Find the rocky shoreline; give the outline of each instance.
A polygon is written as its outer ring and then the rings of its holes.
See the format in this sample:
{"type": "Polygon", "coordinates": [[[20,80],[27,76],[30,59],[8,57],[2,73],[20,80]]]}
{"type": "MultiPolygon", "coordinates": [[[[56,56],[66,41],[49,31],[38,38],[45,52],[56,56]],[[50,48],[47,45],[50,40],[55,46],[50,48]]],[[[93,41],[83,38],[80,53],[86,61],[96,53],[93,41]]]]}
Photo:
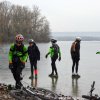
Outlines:
{"type": "Polygon", "coordinates": [[[10,92],[9,87],[10,85],[1,84],[0,82],[0,100],[16,100],[10,96],[9,93],[10,92]]]}
{"type": "MultiPolygon", "coordinates": [[[[15,86],[3,84],[0,83],[0,100],[17,100],[11,96],[9,95],[11,95],[11,91],[18,91],[13,87],[15,86]]],[[[59,100],[75,100],[70,96],[66,97],[68,96],[59,95],[59,100]]],[[[24,100],[45,100],[43,99],[35,99],[34,96],[30,99],[25,98],[27,99],[24,100]]],[[[18,94],[21,95],[23,94],[18,94]]],[[[37,94],[38,94],[38,93],[37,92],[37,94]]],[[[42,94],[41,93],[41,95],[42,95],[42,94]]],[[[50,98],[50,100],[51,100],[51,99],[50,98]]]]}

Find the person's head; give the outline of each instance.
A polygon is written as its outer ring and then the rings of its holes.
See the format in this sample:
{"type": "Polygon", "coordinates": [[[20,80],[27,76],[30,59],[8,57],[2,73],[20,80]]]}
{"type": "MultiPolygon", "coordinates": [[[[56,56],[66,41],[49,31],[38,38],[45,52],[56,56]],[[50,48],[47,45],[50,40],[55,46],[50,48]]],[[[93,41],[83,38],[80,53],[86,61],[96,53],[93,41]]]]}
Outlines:
{"type": "Polygon", "coordinates": [[[79,42],[81,41],[81,38],[80,37],[76,37],[76,40],[74,41],[79,42]]]}
{"type": "Polygon", "coordinates": [[[58,41],[54,39],[51,39],[51,43],[54,44],[58,41]]]}
{"type": "Polygon", "coordinates": [[[29,42],[29,46],[33,46],[35,43],[33,39],[29,39],[28,42],[29,42]]]}
{"type": "Polygon", "coordinates": [[[18,34],[18,36],[17,34],[15,38],[16,40],[16,44],[17,46],[21,46],[23,42],[24,38],[22,34],[18,34]]]}

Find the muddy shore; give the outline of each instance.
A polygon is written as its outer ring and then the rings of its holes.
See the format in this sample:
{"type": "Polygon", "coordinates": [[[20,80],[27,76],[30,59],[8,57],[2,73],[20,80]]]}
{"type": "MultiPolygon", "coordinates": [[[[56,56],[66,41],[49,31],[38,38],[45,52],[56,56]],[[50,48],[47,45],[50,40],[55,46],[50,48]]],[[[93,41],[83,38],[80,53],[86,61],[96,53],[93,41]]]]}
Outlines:
{"type": "Polygon", "coordinates": [[[9,93],[10,92],[9,87],[8,85],[2,84],[0,82],[0,100],[16,100],[10,96],[9,93]]]}

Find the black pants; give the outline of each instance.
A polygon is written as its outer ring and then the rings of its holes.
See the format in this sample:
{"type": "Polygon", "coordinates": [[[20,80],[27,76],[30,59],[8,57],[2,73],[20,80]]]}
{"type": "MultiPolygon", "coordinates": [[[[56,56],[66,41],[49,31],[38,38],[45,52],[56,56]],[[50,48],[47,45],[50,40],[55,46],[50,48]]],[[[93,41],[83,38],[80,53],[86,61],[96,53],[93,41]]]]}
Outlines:
{"type": "Polygon", "coordinates": [[[58,75],[56,65],[56,63],[55,63],[58,57],[59,56],[55,56],[51,58],[51,63],[52,69],[52,73],[53,75],[55,70],[56,75],[58,75]]]}
{"type": "Polygon", "coordinates": [[[21,81],[21,76],[23,68],[21,66],[23,65],[20,63],[13,63],[13,69],[12,67],[11,71],[13,74],[13,76],[16,82],[16,88],[20,88],[21,84],[22,86],[21,81]]]}
{"type": "Polygon", "coordinates": [[[33,75],[33,71],[35,70],[36,72],[37,68],[37,60],[30,60],[31,70],[31,75],[33,75]]]}
{"type": "Polygon", "coordinates": [[[76,73],[78,73],[78,70],[79,60],[75,59],[72,59],[73,63],[72,68],[72,73],[74,73],[74,68],[76,69],[76,73]],[[75,67],[75,66],[76,66],[77,67],[75,67]]]}

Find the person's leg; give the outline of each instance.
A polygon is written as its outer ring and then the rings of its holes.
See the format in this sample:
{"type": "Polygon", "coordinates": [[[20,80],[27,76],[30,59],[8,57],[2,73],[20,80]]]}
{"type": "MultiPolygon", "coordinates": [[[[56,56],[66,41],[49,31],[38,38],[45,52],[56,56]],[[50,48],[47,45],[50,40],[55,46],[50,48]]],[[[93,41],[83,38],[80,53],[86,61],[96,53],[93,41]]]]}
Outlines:
{"type": "Polygon", "coordinates": [[[72,72],[74,75],[74,73],[75,61],[76,60],[72,59],[73,64],[72,65],[72,72]]]}
{"type": "Polygon", "coordinates": [[[58,74],[57,69],[55,64],[55,68],[54,69],[57,76],[58,74]]]}
{"type": "Polygon", "coordinates": [[[19,66],[21,65],[17,66],[16,75],[16,88],[20,89],[22,85],[21,80],[21,76],[20,75],[22,74],[22,70],[24,70],[19,66]]]}
{"type": "Polygon", "coordinates": [[[11,71],[16,82],[15,85],[16,88],[17,86],[17,73],[16,75],[17,68],[17,64],[13,62],[13,69],[12,67],[11,71]]]}
{"type": "Polygon", "coordinates": [[[79,60],[77,60],[76,63],[76,74],[78,74],[78,70],[79,60]]]}
{"type": "Polygon", "coordinates": [[[33,63],[34,62],[30,61],[31,69],[31,76],[29,78],[35,77],[34,76],[34,74],[33,63]]]}
{"type": "Polygon", "coordinates": [[[52,72],[51,74],[54,75],[54,59],[52,57],[51,60],[52,72]]]}
{"type": "Polygon", "coordinates": [[[58,57],[55,57],[54,60],[53,67],[56,75],[58,75],[57,69],[56,66],[56,61],[58,57]]]}
{"type": "Polygon", "coordinates": [[[16,82],[16,68],[12,68],[11,71],[16,82]]]}
{"type": "Polygon", "coordinates": [[[38,73],[37,68],[37,61],[36,59],[33,63],[34,69],[35,78],[37,78],[38,73]]]}

